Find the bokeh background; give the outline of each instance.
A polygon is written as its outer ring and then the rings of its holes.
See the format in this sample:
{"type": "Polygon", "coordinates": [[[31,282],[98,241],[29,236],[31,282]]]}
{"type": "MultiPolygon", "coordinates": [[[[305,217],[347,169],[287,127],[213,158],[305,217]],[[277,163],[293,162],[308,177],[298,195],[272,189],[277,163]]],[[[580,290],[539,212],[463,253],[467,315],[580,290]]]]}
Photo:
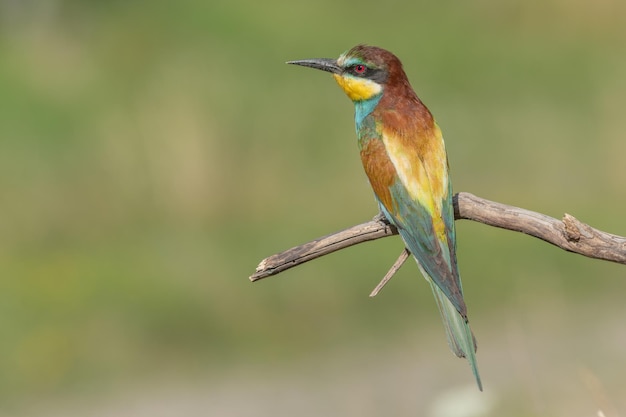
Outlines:
{"type": "Polygon", "coordinates": [[[372,218],[377,209],[361,167],[354,133],[352,105],[327,74],[283,64],[290,59],[336,56],[359,42],[388,48],[400,56],[415,89],[436,116],[446,138],[455,189],[559,217],[566,211],[602,230],[626,236],[624,215],[626,174],[626,3],[619,0],[523,0],[336,2],[182,0],[177,2],[48,0],[0,0],[0,416],[353,416],[615,416],[626,413],[626,268],[573,255],[532,238],[465,221],[457,222],[460,266],[486,392],[477,392],[467,363],[451,355],[430,291],[414,264],[408,263],[376,299],[367,296],[403,248],[397,237],[356,246],[252,285],[247,279],[262,257],[372,218]]]}

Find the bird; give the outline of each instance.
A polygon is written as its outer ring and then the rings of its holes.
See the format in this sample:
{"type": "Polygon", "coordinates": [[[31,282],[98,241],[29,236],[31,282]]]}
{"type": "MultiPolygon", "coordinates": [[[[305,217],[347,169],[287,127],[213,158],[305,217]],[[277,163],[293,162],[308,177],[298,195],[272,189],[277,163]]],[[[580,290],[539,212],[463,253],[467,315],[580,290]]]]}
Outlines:
{"type": "Polygon", "coordinates": [[[441,130],[429,110],[418,97],[410,83],[399,58],[383,48],[359,44],[336,58],[317,58],[290,61],[286,63],[329,72],[354,105],[354,116],[361,161],[381,212],[390,223],[396,227],[407,249],[413,256],[423,276],[429,283],[443,321],[449,346],[456,356],[467,359],[480,391],[483,389],[476,358],[476,340],[470,328],[457,262],[452,186],[449,174],[449,164],[441,130]]]}

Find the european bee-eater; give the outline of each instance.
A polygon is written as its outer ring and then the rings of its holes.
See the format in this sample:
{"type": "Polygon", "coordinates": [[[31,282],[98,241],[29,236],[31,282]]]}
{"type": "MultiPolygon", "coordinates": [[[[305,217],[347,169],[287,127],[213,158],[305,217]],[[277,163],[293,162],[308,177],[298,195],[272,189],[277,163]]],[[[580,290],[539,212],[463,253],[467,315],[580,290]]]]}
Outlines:
{"type": "Polygon", "coordinates": [[[362,163],[381,210],[390,223],[396,226],[407,248],[413,255],[423,275],[430,284],[445,326],[449,345],[457,356],[467,358],[480,390],[482,386],[477,367],[475,339],[469,326],[456,257],[456,242],[451,182],[448,173],[449,168],[442,134],[432,115],[413,90],[398,58],[390,52],[377,47],[359,45],[342,54],[338,59],[307,59],[287,63],[328,71],[355,105],[356,130],[362,163]]]}

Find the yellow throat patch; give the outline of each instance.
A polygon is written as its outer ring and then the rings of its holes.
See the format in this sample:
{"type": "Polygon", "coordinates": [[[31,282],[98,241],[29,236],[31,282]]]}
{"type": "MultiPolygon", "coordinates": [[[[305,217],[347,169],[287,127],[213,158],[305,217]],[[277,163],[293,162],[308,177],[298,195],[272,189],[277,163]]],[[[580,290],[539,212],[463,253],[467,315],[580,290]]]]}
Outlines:
{"type": "Polygon", "coordinates": [[[382,87],[374,81],[367,79],[344,76],[337,74],[333,74],[333,76],[339,85],[352,101],[360,101],[367,100],[378,94],[382,91],[382,87]]]}

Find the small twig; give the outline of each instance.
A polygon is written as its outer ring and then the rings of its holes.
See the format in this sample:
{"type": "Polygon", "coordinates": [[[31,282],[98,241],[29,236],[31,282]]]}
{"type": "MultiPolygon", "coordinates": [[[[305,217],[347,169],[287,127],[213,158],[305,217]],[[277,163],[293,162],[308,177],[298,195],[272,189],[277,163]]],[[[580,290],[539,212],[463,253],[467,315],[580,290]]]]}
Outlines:
{"type": "MultiPolygon", "coordinates": [[[[531,235],[570,252],[576,253],[592,258],[626,264],[626,238],[601,231],[581,222],[569,214],[565,214],[562,221],[540,213],[483,199],[469,193],[462,192],[454,196],[455,219],[468,219],[488,225],[531,235]]],[[[378,215],[374,220],[335,233],[271,256],[261,261],[250,280],[255,281],[281,272],[316,258],[353,245],[397,234],[397,230],[387,222],[382,216],[378,215]]]]}
{"type": "Polygon", "coordinates": [[[405,262],[408,258],[411,252],[405,247],[398,258],[387,273],[380,282],[368,296],[372,297],[376,296],[394,275],[400,268],[405,262]]]}

